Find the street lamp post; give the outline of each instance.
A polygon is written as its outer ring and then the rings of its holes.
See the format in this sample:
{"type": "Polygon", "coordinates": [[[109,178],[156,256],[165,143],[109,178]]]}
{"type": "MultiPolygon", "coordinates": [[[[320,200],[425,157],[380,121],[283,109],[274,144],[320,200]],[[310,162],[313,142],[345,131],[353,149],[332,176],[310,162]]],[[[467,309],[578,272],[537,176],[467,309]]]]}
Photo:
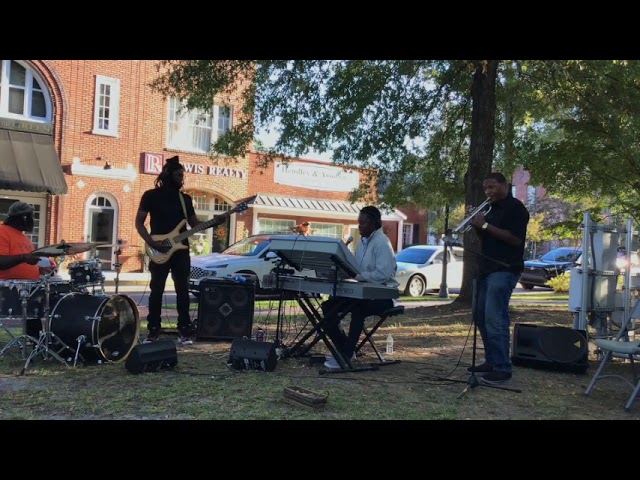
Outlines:
{"type": "Polygon", "coordinates": [[[443,265],[442,274],[442,278],[439,291],[439,298],[448,298],[447,275],[447,260],[448,246],[447,237],[449,233],[449,205],[446,205],[445,210],[445,215],[444,228],[445,232],[444,249],[443,265]]]}

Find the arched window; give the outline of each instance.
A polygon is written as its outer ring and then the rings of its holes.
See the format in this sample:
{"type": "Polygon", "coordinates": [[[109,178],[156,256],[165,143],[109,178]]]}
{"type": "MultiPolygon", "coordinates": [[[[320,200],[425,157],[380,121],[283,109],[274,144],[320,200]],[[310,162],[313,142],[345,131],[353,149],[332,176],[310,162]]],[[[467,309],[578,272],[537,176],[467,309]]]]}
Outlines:
{"type": "Polygon", "coordinates": [[[13,60],[2,60],[0,66],[0,117],[28,120],[43,123],[52,123],[52,104],[44,82],[37,73],[28,67],[26,63],[13,60]]]}

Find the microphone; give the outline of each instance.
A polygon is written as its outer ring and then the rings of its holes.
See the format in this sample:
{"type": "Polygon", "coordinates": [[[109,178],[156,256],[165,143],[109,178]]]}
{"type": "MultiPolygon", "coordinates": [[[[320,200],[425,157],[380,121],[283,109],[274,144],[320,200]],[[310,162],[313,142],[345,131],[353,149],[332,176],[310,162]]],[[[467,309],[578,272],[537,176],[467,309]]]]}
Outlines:
{"type": "Polygon", "coordinates": [[[345,243],[346,247],[347,246],[354,240],[353,236],[349,236],[345,243]]]}

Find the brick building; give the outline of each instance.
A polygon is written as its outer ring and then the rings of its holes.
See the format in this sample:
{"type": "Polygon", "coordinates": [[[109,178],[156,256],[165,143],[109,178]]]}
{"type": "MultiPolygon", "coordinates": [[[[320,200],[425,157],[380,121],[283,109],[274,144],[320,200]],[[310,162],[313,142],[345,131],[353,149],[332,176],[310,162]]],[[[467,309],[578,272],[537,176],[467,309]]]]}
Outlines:
{"type": "MultiPolygon", "coordinates": [[[[240,200],[257,195],[247,212],[231,215],[225,225],[196,234],[191,240],[193,249],[219,250],[251,233],[280,230],[307,220],[315,233],[343,238],[357,235],[357,216],[362,204],[351,204],[347,199],[350,190],[365,180],[357,169],[346,170],[321,162],[296,159],[286,165],[279,161],[262,171],[257,168],[255,152],[248,151],[245,157],[213,162],[207,155],[210,143],[232,126],[240,112],[239,94],[214,99],[210,112],[178,112],[179,102],[174,98],[165,99],[148,86],[157,75],[156,61],[130,60],[40,60],[24,61],[2,60],[0,74],[0,221],[14,200],[28,201],[36,207],[36,225],[31,238],[36,248],[61,242],[104,242],[111,244],[121,240],[129,244],[118,260],[123,264],[122,271],[140,271],[144,263],[142,242],[135,230],[134,221],[140,197],[145,190],[152,188],[165,158],[178,155],[186,170],[185,190],[193,196],[197,215],[204,220],[232,208],[240,200]]],[[[424,214],[394,210],[383,214],[384,229],[397,251],[409,243],[424,243],[424,214]]],[[[115,259],[115,247],[97,249],[105,269],[111,269],[115,259]]]]}

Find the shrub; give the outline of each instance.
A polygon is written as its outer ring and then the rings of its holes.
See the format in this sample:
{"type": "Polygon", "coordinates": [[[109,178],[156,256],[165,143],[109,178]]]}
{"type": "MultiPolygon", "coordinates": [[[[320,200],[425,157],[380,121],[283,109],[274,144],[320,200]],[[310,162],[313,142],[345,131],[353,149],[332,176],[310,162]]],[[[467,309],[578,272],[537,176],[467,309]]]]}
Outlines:
{"type": "Polygon", "coordinates": [[[559,275],[548,281],[545,284],[551,288],[557,293],[569,293],[570,277],[570,271],[568,270],[563,273],[564,274],[559,275]]]}

